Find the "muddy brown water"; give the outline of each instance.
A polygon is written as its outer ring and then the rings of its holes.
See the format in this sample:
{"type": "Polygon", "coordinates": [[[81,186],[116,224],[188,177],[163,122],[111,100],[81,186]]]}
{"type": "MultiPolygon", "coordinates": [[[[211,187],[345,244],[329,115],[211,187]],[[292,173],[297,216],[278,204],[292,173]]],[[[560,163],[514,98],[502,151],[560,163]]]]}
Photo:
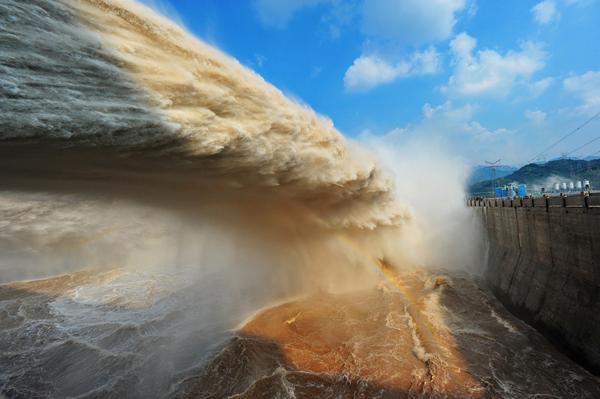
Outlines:
{"type": "MultiPolygon", "coordinates": [[[[600,381],[567,358],[530,327],[511,315],[476,279],[466,274],[429,272],[420,269],[397,274],[395,284],[384,279],[378,287],[340,294],[320,293],[264,308],[233,330],[228,322],[245,317],[249,310],[234,304],[205,304],[205,309],[188,309],[198,291],[196,286],[172,292],[164,275],[137,275],[121,270],[84,271],[41,280],[0,285],[0,391],[7,398],[83,397],[272,398],[386,398],[421,397],[478,398],[571,397],[600,398],[600,381]],[[210,314],[211,306],[233,315],[226,323],[210,314]]],[[[217,279],[205,287],[219,285],[217,279]]]]}

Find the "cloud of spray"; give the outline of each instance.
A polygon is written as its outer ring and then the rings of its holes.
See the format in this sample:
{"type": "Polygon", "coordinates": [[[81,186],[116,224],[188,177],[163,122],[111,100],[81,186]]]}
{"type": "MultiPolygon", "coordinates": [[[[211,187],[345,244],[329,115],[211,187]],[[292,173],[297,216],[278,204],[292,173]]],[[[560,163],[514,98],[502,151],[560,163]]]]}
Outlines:
{"type": "Polygon", "coordinates": [[[422,266],[455,270],[464,270],[480,273],[483,269],[482,256],[481,228],[473,212],[465,207],[465,189],[469,171],[468,165],[464,160],[447,149],[443,140],[436,139],[434,135],[414,137],[399,137],[393,133],[382,136],[364,134],[360,140],[377,153],[387,172],[395,177],[396,197],[399,201],[409,204],[414,215],[415,226],[412,247],[409,253],[413,254],[413,263],[422,266]]]}
{"type": "MultiPolygon", "coordinates": [[[[115,363],[108,369],[98,370],[99,375],[110,375],[109,386],[123,374],[134,373],[137,383],[126,388],[142,396],[166,390],[176,377],[175,373],[197,365],[228,338],[227,332],[262,307],[316,290],[341,291],[376,283],[370,251],[363,231],[330,230],[302,224],[296,212],[286,216],[282,208],[255,204],[247,208],[242,205],[253,200],[240,195],[238,206],[211,203],[199,209],[188,202],[190,191],[186,195],[144,190],[144,195],[133,196],[118,185],[94,183],[92,191],[75,180],[61,183],[64,192],[36,190],[32,191],[0,192],[0,211],[5,222],[0,228],[0,277],[3,281],[68,273],[66,277],[46,282],[17,283],[0,291],[3,296],[12,291],[48,296],[41,302],[51,307],[53,318],[47,324],[59,323],[61,331],[70,331],[84,343],[95,345],[96,335],[109,335],[101,342],[111,350],[138,344],[147,349],[137,354],[133,370],[115,363]],[[96,268],[94,274],[82,280],[73,272],[87,267],[96,268]],[[160,346],[146,344],[161,336],[160,346]],[[156,197],[154,201],[142,201],[145,195],[156,197]]],[[[70,393],[72,389],[96,389],[93,365],[100,364],[96,354],[65,341],[63,336],[43,335],[61,357],[86,365],[85,382],[78,370],[64,369],[55,383],[58,392],[70,393]]],[[[30,349],[39,359],[46,359],[46,347],[30,349]]],[[[17,365],[10,365],[10,372],[18,372],[17,365]]],[[[34,367],[35,361],[31,360],[26,367],[34,367]]]]}
{"type": "MultiPolygon", "coordinates": [[[[377,258],[393,256],[400,262],[436,263],[422,255],[433,253],[427,244],[445,251],[454,244],[444,239],[460,222],[462,200],[450,185],[441,200],[447,207],[424,206],[421,181],[433,178],[423,159],[404,157],[397,163],[394,153],[380,152],[388,167],[397,177],[397,191],[372,154],[343,138],[331,122],[285,97],[282,93],[236,61],[201,42],[170,21],[139,4],[123,0],[68,0],[57,2],[40,0],[27,4],[9,0],[1,6],[13,13],[18,23],[8,23],[6,29],[10,34],[0,49],[7,60],[18,58],[19,62],[3,62],[2,91],[13,100],[2,103],[0,161],[3,181],[15,190],[40,191],[85,195],[91,199],[120,198],[182,214],[186,225],[217,226],[241,243],[239,247],[267,255],[263,263],[273,264],[274,270],[303,271],[290,273],[295,285],[332,289],[370,281],[365,272],[377,258]],[[419,220],[418,225],[403,203],[412,203],[419,220]],[[413,245],[418,237],[423,248],[413,245]]],[[[138,251],[154,254],[164,250],[156,250],[138,251]]],[[[461,246],[450,251],[459,255],[461,246]]]]}

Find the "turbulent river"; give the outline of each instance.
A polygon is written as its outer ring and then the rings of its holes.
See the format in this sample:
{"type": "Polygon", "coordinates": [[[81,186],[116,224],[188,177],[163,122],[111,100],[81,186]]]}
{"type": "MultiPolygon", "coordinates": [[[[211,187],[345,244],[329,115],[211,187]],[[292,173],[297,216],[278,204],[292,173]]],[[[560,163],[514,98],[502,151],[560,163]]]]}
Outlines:
{"type": "MultiPolygon", "coordinates": [[[[401,398],[406,397],[487,398],[600,397],[600,381],[548,343],[540,334],[510,314],[488,291],[476,272],[485,265],[475,238],[478,232],[461,205],[438,215],[433,207],[425,212],[394,184],[393,167],[381,166],[377,156],[341,135],[328,119],[291,100],[253,72],[143,5],[123,0],[0,0],[0,398],[401,398]]],[[[462,204],[461,192],[448,201],[462,204]]]]}
{"type": "Polygon", "coordinates": [[[104,271],[83,271],[42,280],[6,284],[0,288],[0,385],[6,397],[41,398],[45,397],[120,398],[174,397],[183,398],[360,398],[449,397],[462,398],[599,397],[600,382],[551,346],[540,334],[511,315],[469,275],[413,270],[396,275],[402,282],[402,290],[383,279],[379,286],[349,293],[316,293],[260,310],[244,322],[252,306],[261,302],[247,293],[224,298],[220,291],[232,288],[226,276],[208,273],[193,283],[184,284],[185,270],[179,273],[139,272],[116,269],[104,271]]]}

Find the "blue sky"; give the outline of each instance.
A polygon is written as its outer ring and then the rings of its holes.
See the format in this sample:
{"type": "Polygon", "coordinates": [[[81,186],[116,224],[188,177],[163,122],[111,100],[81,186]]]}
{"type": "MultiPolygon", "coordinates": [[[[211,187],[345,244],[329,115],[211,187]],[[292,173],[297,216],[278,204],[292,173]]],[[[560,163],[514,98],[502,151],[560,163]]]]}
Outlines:
{"type": "MultiPolygon", "coordinates": [[[[484,0],[150,0],[144,2],[176,20],[197,36],[236,58],[287,94],[331,119],[339,130],[348,137],[386,136],[395,141],[437,142],[472,165],[501,158],[503,163],[522,164],[600,110],[600,0],[484,0]]],[[[600,136],[600,117],[543,156],[548,160],[564,154],[600,136]]],[[[600,139],[570,155],[583,157],[600,151],[600,139]]]]}

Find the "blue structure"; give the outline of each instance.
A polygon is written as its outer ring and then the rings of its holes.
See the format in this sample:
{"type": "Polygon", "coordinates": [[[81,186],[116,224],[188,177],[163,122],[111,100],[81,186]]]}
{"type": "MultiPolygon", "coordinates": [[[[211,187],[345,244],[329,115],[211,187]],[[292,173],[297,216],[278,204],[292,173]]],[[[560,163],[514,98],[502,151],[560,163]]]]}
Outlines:
{"type": "Polygon", "coordinates": [[[495,187],[495,197],[509,197],[518,196],[523,197],[527,195],[527,188],[526,184],[520,184],[516,187],[511,185],[502,187],[495,187]]]}

